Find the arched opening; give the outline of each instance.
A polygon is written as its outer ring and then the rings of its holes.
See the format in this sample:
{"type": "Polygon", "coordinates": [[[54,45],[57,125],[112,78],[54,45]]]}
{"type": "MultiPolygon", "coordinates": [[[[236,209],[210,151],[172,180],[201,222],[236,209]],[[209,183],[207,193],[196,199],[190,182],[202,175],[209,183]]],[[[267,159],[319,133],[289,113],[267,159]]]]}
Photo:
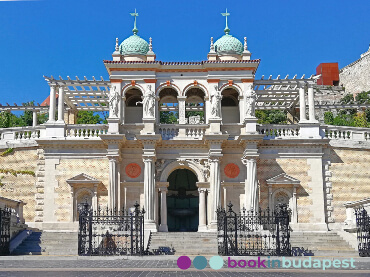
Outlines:
{"type": "Polygon", "coordinates": [[[160,100],[159,101],[159,107],[160,123],[165,124],[174,124],[178,123],[179,116],[178,109],[177,92],[172,88],[165,88],[160,91],[159,96],[160,100]]]}
{"type": "Polygon", "coordinates": [[[142,122],[143,114],[143,108],[142,103],[137,103],[142,101],[142,93],[139,89],[135,88],[132,88],[126,92],[126,96],[125,117],[125,123],[140,123],[142,122]]]}
{"type": "Polygon", "coordinates": [[[88,203],[90,208],[91,207],[93,206],[93,202],[92,200],[93,196],[93,192],[88,189],[80,189],[77,193],[75,200],[76,201],[75,206],[76,208],[74,212],[75,214],[75,221],[78,221],[79,217],[79,212],[82,208],[83,209],[85,203],[88,203]]]}
{"type": "Polygon", "coordinates": [[[198,180],[197,176],[189,169],[175,169],[169,176],[167,181],[169,182],[167,201],[167,214],[168,230],[171,232],[189,232],[198,230],[199,220],[199,213],[198,209],[199,205],[199,199],[198,190],[196,183],[198,180]]]}
{"type": "Polygon", "coordinates": [[[239,105],[238,92],[233,88],[227,88],[221,92],[223,97],[221,101],[221,111],[223,123],[239,123],[240,121],[239,105]]]}
{"type": "Polygon", "coordinates": [[[204,99],[205,95],[204,91],[198,88],[190,88],[186,93],[185,114],[186,122],[190,124],[200,124],[204,123],[205,119],[205,115],[204,110],[205,104],[204,99]]]}

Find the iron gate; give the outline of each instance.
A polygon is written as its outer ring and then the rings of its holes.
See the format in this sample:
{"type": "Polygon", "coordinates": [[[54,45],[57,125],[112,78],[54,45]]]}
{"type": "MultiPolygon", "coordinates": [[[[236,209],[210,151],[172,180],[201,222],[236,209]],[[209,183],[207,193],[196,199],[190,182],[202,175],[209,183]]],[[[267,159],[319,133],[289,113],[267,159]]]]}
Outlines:
{"type": "Polygon", "coordinates": [[[358,246],[359,256],[364,257],[370,257],[370,217],[367,212],[363,207],[360,208],[355,210],[356,220],[357,230],[357,234],[358,246]]]}
{"type": "Polygon", "coordinates": [[[0,255],[9,255],[9,250],[10,234],[10,230],[11,210],[8,208],[0,208],[0,255]]]}
{"type": "Polygon", "coordinates": [[[291,246],[289,241],[290,237],[289,224],[289,211],[285,205],[277,206],[275,210],[271,211],[268,209],[264,211],[260,209],[257,211],[247,211],[244,209],[238,214],[232,210],[232,206],[231,202],[228,206],[228,211],[222,208],[217,210],[218,232],[218,251],[220,255],[232,256],[236,256],[240,255],[245,256],[291,256],[291,246]]]}
{"type": "Polygon", "coordinates": [[[140,211],[139,204],[135,203],[133,211],[126,210],[106,209],[99,208],[97,211],[93,211],[87,202],[79,207],[79,224],[78,247],[78,251],[79,255],[85,255],[89,256],[96,255],[144,255],[144,241],[143,237],[144,225],[144,209],[140,211]]]}

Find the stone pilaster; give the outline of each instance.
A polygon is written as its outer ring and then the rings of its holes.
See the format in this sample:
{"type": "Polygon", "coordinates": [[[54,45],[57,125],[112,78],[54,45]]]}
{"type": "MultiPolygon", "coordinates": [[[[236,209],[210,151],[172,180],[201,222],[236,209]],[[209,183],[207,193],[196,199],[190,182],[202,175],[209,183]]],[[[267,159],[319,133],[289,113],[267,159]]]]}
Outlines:
{"type": "Polygon", "coordinates": [[[119,187],[118,173],[120,166],[119,155],[115,156],[111,155],[108,156],[109,162],[109,178],[108,199],[108,207],[111,209],[117,208],[117,210],[119,209],[118,204],[118,185],[119,187]]]}
{"type": "Polygon", "coordinates": [[[168,190],[167,188],[169,184],[167,183],[168,182],[164,183],[164,186],[160,186],[159,188],[161,203],[161,208],[160,212],[161,220],[159,227],[159,231],[162,232],[168,232],[167,217],[167,194],[168,190]]]}
{"type": "Polygon", "coordinates": [[[245,207],[247,211],[252,210],[256,211],[258,208],[259,198],[258,191],[257,170],[257,165],[256,158],[254,157],[250,157],[246,156],[242,161],[246,166],[247,175],[247,179],[245,181],[245,190],[244,207],[245,207]]]}

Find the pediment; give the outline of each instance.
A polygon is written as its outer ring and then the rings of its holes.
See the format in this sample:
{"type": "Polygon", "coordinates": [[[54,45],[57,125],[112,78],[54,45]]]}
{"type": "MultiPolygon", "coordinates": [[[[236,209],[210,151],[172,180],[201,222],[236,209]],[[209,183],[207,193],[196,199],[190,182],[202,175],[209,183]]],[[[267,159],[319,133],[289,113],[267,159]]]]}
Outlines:
{"type": "Polygon", "coordinates": [[[300,184],[300,181],[297,179],[290,176],[285,173],[282,173],[278,175],[267,180],[266,181],[268,185],[277,184],[290,184],[294,185],[296,184],[300,184]]]}
{"type": "Polygon", "coordinates": [[[97,179],[84,173],[81,173],[65,181],[68,183],[94,183],[96,184],[101,182],[97,179]]]}

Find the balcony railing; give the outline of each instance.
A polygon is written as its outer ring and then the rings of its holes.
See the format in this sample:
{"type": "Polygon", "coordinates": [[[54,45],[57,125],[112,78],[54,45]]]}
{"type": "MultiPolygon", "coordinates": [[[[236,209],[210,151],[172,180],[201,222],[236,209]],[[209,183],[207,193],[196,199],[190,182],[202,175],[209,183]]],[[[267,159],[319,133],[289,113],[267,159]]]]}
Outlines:
{"type": "Polygon", "coordinates": [[[42,136],[42,132],[45,130],[45,126],[38,126],[34,127],[30,126],[24,126],[26,127],[21,127],[1,128],[0,131],[0,141],[3,140],[14,140],[18,141],[25,140],[33,140],[41,137],[42,136]]]}
{"type": "Polygon", "coordinates": [[[180,139],[202,139],[208,126],[207,124],[159,124],[157,128],[157,133],[161,134],[163,140],[180,139]]]}
{"type": "Polygon", "coordinates": [[[68,138],[96,138],[100,136],[102,134],[107,134],[108,129],[108,125],[106,124],[71,124],[66,126],[66,131],[65,136],[68,138]]]}
{"type": "Polygon", "coordinates": [[[269,124],[267,125],[261,125],[257,126],[257,130],[259,134],[263,134],[265,135],[264,139],[268,140],[273,139],[290,139],[299,138],[300,132],[299,126],[295,124],[287,125],[275,125],[269,124]]]}
{"type": "Polygon", "coordinates": [[[323,138],[328,138],[332,140],[353,141],[370,141],[370,128],[349,127],[347,126],[336,126],[326,125],[320,127],[322,134],[323,138]]]}

